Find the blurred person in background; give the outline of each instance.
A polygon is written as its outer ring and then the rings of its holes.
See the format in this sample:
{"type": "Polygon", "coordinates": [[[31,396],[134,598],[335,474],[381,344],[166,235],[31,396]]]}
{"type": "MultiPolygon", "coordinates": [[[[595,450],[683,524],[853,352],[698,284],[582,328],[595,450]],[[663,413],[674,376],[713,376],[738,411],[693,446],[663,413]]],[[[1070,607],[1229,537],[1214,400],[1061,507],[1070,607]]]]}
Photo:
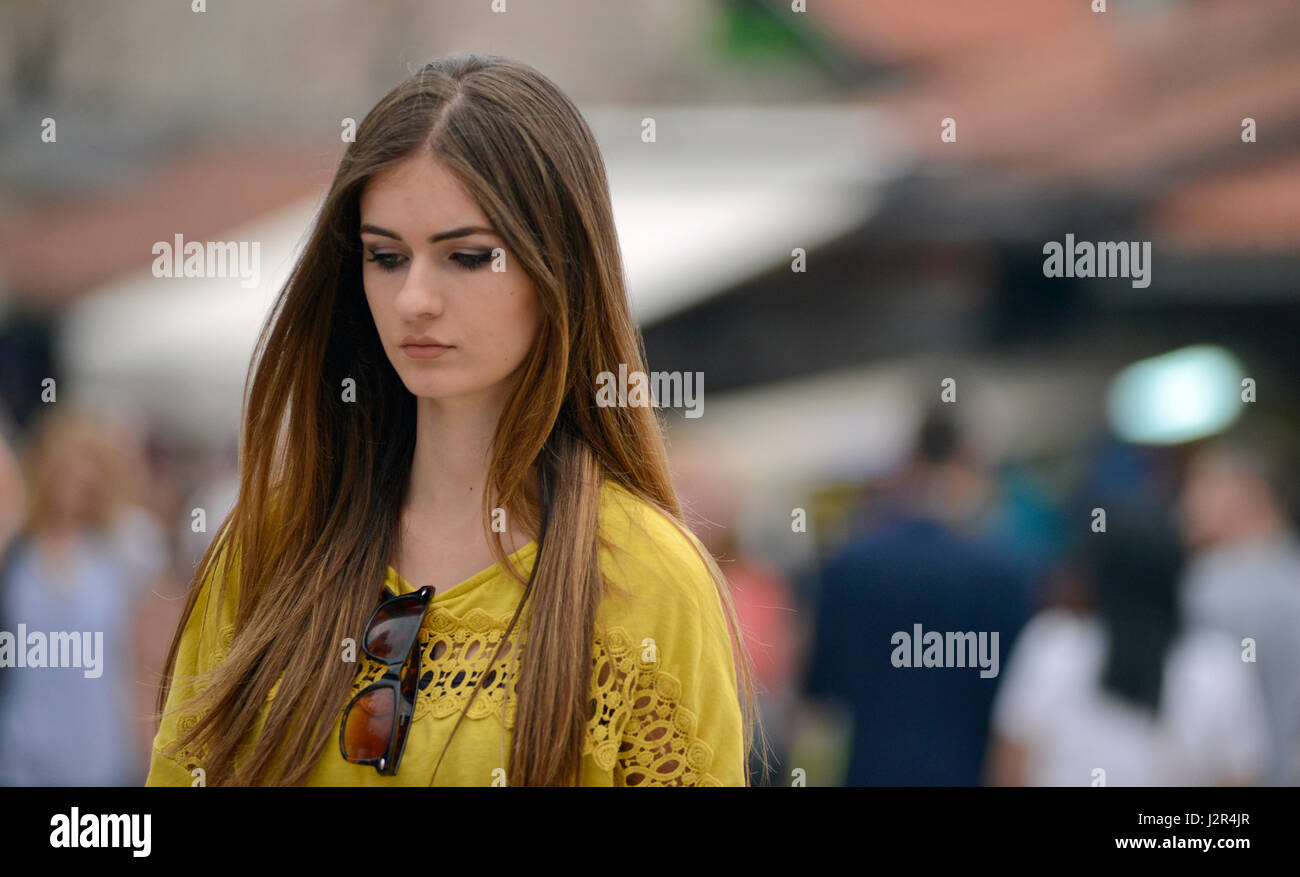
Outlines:
{"type": "Polygon", "coordinates": [[[7,550],[11,541],[21,527],[25,505],[24,492],[20,465],[14,452],[17,430],[4,406],[0,403],[0,571],[3,571],[3,561],[7,556],[7,550]]]}
{"type": "Polygon", "coordinates": [[[81,656],[82,667],[9,667],[0,710],[0,785],[136,785],[143,782],[147,741],[137,714],[135,634],[138,604],[167,566],[162,526],[134,503],[139,486],[139,457],[127,429],[61,403],[40,417],[25,448],[28,505],[24,524],[15,539],[0,590],[1,614],[18,650],[29,646],[17,639],[18,625],[24,625],[29,641],[33,634],[76,633],[102,634],[102,648],[81,656]]]}
{"type": "Polygon", "coordinates": [[[1043,584],[1065,548],[1064,523],[1060,518],[1059,504],[1039,478],[1032,463],[1021,460],[1007,460],[999,466],[993,477],[995,487],[985,513],[977,529],[979,533],[1012,554],[1024,569],[1030,581],[1043,584]]]}
{"type": "Polygon", "coordinates": [[[1169,502],[1154,499],[1144,485],[1132,486],[1124,493],[1114,493],[1094,506],[1106,509],[1106,531],[1081,535],[1068,563],[1089,586],[1092,607],[1083,613],[1057,606],[1042,611],[1029,623],[1012,654],[994,708],[988,779],[993,786],[1164,786],[1248,784],[1258,780],[1264,768],[1267,749],[1261,694],[1230,640],[1217,632],[1185,629],[1178,614],[1178,588],[1183,559],[1170,519],[1169,502]]]}
{"type": "Polygon", "coordinates": [[[1248,664],[1261,683],[1268,712],[1272,749],[1265,784],[1300,785],[1300,542],[1289,505],[1295,480],[1279,433],[1245,424],[1232,433],[1206,444],[1190,461],[1185,489],[1180,498],[1180,518],[1184,539],[1194,552],[1184,580],[1183,601],[1188,623],[1221,629],[1241,648],[1248,637],[1256,648],[1256,662],[1248,664]]]}
{"type": "MultiPolygon", "coordinates": [[[[170,514],[160,514],[160,519],[176,521],[171,534],[175,548],[171,574],[161,579],[141,605],[137,629],[139,668],[136,703],[145,738],[151,744],[161,724],[154,705],[165,674],[171,640],[179,623],[186,596],[186,584],[193,576],[214,535],[216,524],[227,516],[234,504],[238,492],[237,439],[232,438],[217,449],[210,449],[199,459],[197,471],[184,477],[172,477],[170,485],[192,485],[187,489],[175,489],[176,505],[170,514]],[[203,511],[202,527],[194,514],[198,509],[203,511]]],[[[169,490],[156,488],[150,493],[167,495],[169,490]]]]}
{"type": "Polygon", "coordinates": [[[146,738],[151,743],[162,724],[155,708],[158,690],[164,678],[171,641],[180,622],[186,595],[186,583],[192,578],[215,533],[217,522],[224,520],[234,505],[238,493],[237,440],[233,438],[218,449],[210,451],[200,459],[197,472],[189,477],[173,479],[191,486],[178,501],[174,514],[164,515],[162,519],[176,521],[171,537],[175,546],[173,574],[162,580],[144,600],[139,616],[137,641],[140,663],[137,707],[146,738]],[[194,514],[198,509],[203,511],[202,527],[194,514]]]}
{"type": "MultiPolygon", "coordinates": [[[[0,401],[0,584],[4,581],[14,553],[11,549],[14,537],[20,529],[25,508],[25,493],[20,466],[14,451],[16,427],[4,405],[0,401]]],[[[0,667],[0,705],[2,705],[6,686],[10,675],[5,667],[0,667]]],[[[0,599],[0,632],[14,629],[4,615],[5,607],[0,599]]]]}
{"type": "Polygon", "coordinates": [[[927,632],[981,632],[998,634],[998,650],[1007,651],[1030,614],[1029,583],[1024,571],[1007,553],[972,534],[989,496],[989,479],[966,444],[957,423],[940,409],[925,417],[913,454],[893,499],[870,531],[856,538],[819,570],[820,594],[805,689],[808,696],[835,699],[853,712],[847,786],[973,786],[981,784],[990,710],[998,678],[984,678],[972,658],[966,667],[894,667],[892,635],[901,631],[911,636],[917,623],[927,632]]]}

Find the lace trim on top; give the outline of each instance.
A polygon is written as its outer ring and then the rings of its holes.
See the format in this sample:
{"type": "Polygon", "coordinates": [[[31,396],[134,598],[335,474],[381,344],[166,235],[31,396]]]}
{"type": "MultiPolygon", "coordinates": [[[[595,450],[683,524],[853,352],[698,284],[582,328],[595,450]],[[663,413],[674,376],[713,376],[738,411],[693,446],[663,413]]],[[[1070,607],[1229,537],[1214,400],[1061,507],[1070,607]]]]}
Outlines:
{"type": "MultiPolygon", "coordinates": [[[[598,633],[594,639],[587,730],[583,751],[603,771],[612,771],[628,786],[659,785],[722,785],[710,772],[714,750],[697,736],[697,715],[681,703],[682,681],[662,668],[654,649],[638,650],[626,630],[615,625],[607,629],[607,640],[598,633]]],[[[457,717],[483,675],[482,687],[467,713],[466,721],[502,716],[506,728],[513,728],[515,722],[517,673],[510,664],[516,642],[507,642],[494,665],[488,666],[512,615],[495,618],[481,609],[472,609],[462,618],[433,606],[421,632],[421,672],[414,719],[457,717]]],[[[365,657],[352,690],[354,694],[383,676],[384,667],[365,657]]]]}
{"type": "MultiPolygon", "coordinates": [[[[697,715],[681,703],[682,681],[661,667],[655,649],[637,650],[625,629],[616,625],[594,639],[587,731],[583,751],[603,771],[610,771],[627,786],[721,786],[721,782],[709,772],[714,750],[697,735],[697,715]]],[[[421,667],[414,721],[431,716],[441,719],[457,717],[482,675],[483,685],[465,717],[469,721],[501,716],[507,729],[515,725],[517,675],[510,666],[515,642],[507,642],[493,666],[488,666],[512,615],[496,618],[476,607],[460,618],[438,607],[432,607],[420,634],[421,667]],[[507,697],[507,678],[513,680],[507,697]]],[[[352,695],[381,678],[385,668],[361,652],[352,695]]],[[[200,765],[203,751],[186,748],[176,758],[188,771],[200,765]]],[[[219,663],[229,651],[235,629],[230,625],[221,629],[221,643],[214,660],[219,663]]],[[[198,716],[189,713],[178,720],[178,737],[193,728],[198,716]]]]}

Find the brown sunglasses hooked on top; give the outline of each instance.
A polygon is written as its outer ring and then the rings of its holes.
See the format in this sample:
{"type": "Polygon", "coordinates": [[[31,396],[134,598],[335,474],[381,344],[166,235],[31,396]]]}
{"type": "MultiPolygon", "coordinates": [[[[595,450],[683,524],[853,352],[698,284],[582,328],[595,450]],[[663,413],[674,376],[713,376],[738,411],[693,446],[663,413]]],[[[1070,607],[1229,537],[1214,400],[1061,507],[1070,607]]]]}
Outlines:
{"type": "Polygon", "coordinates": [[[344,711],[340,729],[340,750],[344,760],[361,765],[373,765],[381,775],[391,776],[397,773],[414,710],[420,670],[419,632],[434,589],[426,586],[413,593],[395,597],[385,588],[386,599],[375,609],[364,630],[362,644],[366,655],[386,666],[385,675],[352,697],[344,711]]]}

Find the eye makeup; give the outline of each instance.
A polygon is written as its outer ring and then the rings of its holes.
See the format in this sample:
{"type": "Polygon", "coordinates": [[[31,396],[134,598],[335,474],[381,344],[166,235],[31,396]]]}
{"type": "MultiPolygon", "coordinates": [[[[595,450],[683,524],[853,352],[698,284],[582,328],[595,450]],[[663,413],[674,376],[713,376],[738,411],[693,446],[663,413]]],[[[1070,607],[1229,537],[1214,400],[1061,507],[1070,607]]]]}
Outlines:
{"type": "MultiPolygon", "coordinates": [[[[451,259],[463,269],[469,271],[476,270],[490,261],[492,257],[491,251],[482,253],[470,253],[458,252],[451,254],[451,259]]],[[[375,263],[383,270],[389,272],[398,270],[401,266],[406,257],[395,253],[378,253],[370,250],[370,257],[364,261],[375,263]]]]}

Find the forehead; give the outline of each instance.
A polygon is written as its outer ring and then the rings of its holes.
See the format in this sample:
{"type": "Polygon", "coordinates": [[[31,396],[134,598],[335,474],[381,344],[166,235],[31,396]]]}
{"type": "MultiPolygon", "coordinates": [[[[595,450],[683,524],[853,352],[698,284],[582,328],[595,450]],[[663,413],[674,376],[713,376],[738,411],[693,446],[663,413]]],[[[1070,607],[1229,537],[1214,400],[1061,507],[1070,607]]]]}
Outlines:
{"type": "Polygon", "coordinates": [[[438,224],[440,231],[445,223],[473,222],[486,225],[487,221],[474,198],[447,165],[426,153],[407,158],[378,172],[368,181],[361,195],[360,208],[363,218],[380,223],[403,221],[422,224],[438,224]]]}

